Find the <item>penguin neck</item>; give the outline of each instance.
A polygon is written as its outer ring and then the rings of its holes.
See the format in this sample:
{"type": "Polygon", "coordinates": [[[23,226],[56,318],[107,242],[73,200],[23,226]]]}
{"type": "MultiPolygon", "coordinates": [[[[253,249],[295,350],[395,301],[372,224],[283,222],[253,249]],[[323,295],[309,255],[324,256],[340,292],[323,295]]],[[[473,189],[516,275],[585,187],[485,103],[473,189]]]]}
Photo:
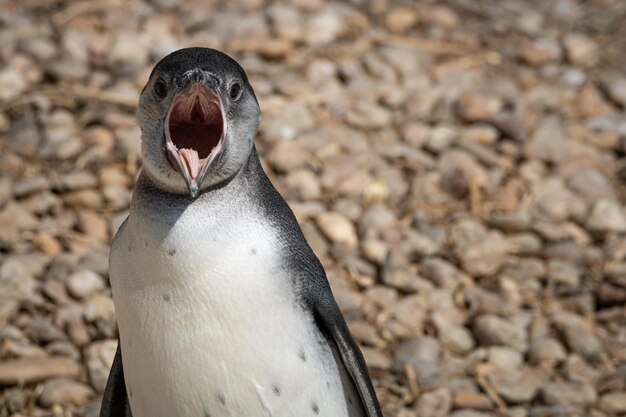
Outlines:
{"type": "Polygon", "coordinates": [[[136,207],[138,203],[144,203],[149,201],[162,204],[166,202],[177,207],[185,207],[190,205],[199,203],[206,204],[217,203],[226,199],[236,199],[244,192],[254,191],[255,185],[267,178],[267,177],[261,165],[255,145],[253,147],[247,161],[237,173],[229,178],[202,191],[196,199],[192,198],[186,194],[181,194],[173,193],[160,187],[158,182],[154,179],[144,170],[140,173],[136,186],[131,207],[131,211],[136,207]]]}

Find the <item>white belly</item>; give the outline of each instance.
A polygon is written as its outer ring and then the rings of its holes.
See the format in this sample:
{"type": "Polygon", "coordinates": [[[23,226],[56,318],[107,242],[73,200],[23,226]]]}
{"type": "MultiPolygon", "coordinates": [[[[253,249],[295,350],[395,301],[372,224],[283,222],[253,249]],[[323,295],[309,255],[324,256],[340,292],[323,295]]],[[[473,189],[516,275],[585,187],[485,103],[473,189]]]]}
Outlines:
{"type": "Polygon", "coordinates": [[[111,253],[111,279],[120,333],[125,380],[134,417],[194,417],[319,416],[336,417],[362,415],[352,387],[344,387],[337,364],[329,347],[316,330],[312,319],[296,302],[285,273],[274,259],[276,238],[255,222],[230,225],[225,229],[198,230],[192,218],[183,214],[171,229],[164,230],[131,220],[116,240],[111,253]],[[189,230],[199,233],[213,233],[201,239],[189,235],[189,230]]]}

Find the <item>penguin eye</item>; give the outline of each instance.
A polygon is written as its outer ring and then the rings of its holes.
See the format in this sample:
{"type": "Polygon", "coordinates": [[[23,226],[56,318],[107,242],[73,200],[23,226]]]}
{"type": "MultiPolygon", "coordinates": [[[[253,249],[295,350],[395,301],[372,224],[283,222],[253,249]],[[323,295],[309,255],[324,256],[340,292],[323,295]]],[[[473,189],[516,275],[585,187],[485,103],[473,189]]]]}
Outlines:
{"type": "Polygon", "coordinates": [[[230,96],[233,100],[238,98],[240,94],[241,90],[241,87],[239,83],[235,83],[230,87],[229,94],[230,96]]]}
{"type": "Polygon", "coordinates": [[[163,79],[159,78],[160,79],[157,79],[154,85],[154,91],[157,97],[161,98],[165,98],[167,95],[167,87],[165,82],[163,79]]]}

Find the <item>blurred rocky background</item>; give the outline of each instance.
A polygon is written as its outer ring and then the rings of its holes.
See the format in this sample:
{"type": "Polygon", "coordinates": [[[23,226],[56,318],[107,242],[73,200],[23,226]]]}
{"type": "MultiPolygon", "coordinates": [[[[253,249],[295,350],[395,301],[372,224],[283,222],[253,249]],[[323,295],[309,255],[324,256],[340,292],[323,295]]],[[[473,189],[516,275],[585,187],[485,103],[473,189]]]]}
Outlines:
{"type": "Polygon", "coordinates": [[[109,242],[126,215],[134,181],[141,166],[139,131],[133,116],[137,98],[155,61],[183,46],[210,46],[233,54],[247,70],[262,106],[263,120],[257,144],[266,169],[295,212],[310,243],[326,267],[334,292],[366,357],[387,417],[606,417],[626,414],[626,209],[626,2],[619,0],[449,0],[435,1],[365,0],[239,0],[1,0],[0,5],[0,416],[97,416],[117,337],[114,309],[106,274],[109,242]]]}

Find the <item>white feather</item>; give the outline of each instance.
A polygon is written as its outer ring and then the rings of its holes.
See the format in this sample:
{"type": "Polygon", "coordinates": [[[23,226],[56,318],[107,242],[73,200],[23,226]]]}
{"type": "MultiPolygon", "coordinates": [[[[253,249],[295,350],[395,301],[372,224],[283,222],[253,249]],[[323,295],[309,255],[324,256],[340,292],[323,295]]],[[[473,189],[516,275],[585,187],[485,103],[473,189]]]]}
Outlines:
{"type": "Polygon", "coordinates": [[[120,332],[124,371],[133,417],[197,417],[310,416],[343,417],[363,415],[360,407],[349,406],[347,396],[356,396],[352,387],[344,389],[337,364],[310,317],[296,302],[288,274],[276,259],[277,237],[271,227],[245,213],[237,213],[240,221],[224,224],[208,220],[193,210],[185,210],[172,227],[161,224],[158,219],[133,213],[116,238],[111,253],[111,280],[120,332]]]}

